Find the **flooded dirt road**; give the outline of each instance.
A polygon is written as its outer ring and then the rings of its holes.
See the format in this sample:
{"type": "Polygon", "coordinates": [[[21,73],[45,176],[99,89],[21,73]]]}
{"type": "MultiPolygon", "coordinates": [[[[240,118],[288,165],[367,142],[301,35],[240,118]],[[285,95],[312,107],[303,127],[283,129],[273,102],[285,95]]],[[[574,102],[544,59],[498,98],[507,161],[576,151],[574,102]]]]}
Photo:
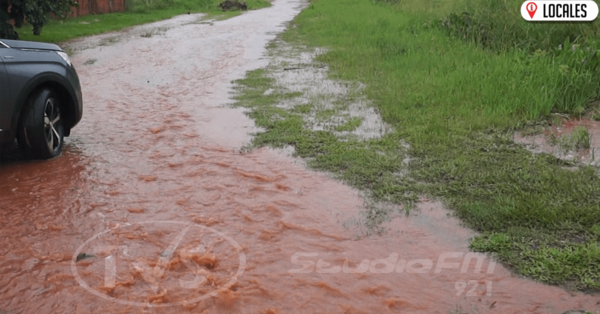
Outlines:
{"type": "Polygon", "coordinates": [[[305,5],[298,1],[276,0],[273,7],[210,24],[194,14],[117,33],[89,38],[70,44],[75,51],[73,61],[81,77],[85,99],[85,116],[70,138],[61,157],[47,162],[7,161],[0,166],[0,200],[3,208],[0,218],[0,313],[560,313],[574,309],[600,310],[600,297],[575,293],[517,278],[485,256],[469,254],[467,239],[472,235],[436,203],[422,202],[419,213],[392,221],[386,234],[363,237],[359,230],[343,227],[359,217],[363,201],[356,191],[322,174],[306,170],[301,163],[283,153],[268,149],[239,153],[255,130],[252,122],[239,110],[226,107],[231,80],[243,77],[245,71],[263,66],[264,47],[305,5]]]}

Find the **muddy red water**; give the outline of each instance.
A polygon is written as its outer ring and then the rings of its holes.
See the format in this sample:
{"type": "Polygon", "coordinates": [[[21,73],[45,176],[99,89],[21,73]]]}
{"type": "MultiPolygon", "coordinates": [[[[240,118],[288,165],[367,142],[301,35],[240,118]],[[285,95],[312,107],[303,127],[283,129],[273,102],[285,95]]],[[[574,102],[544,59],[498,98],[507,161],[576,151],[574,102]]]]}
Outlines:
{"type": "Polygon", "coordinates": [[[422,202],[419,214],[394,218],[383,235],[364,236],[350,223],[358,218],[363,201],[356,191],[324,175],[304,169],[301,163],[280,152],[264,148],[240,154],[254,127],[241,111],[225,107],[231,80],[242,77],[244,71],[266,65],[262,59],[265,44],[299,12],[303,4],[295,1],[277,0],[271,8],[246,13],[230,20],[199,24],[195,15],[186,16],[124,32],[89,38],[70,44],[76,51],[73,60],[81,77],[85,99],[85,117],[69,139],[62,157],[47,162],[5,161],[0,168],[1,242],[0,312],[7,313],[451,313],[558,313],[573,309],[600,310],[600,297],[575,293],[521,279],[483,255],[469,255],[467,240],[472,235],[436,203],[422,202]]]}
{"type": "Polygon", "coordinates": [[[586,117],[584,118],[577,118],[568,120],[564,119],[560,124],[550,126],[544,129],[540,134],[530,135],[524,135],[519,132],[514,132],[514,139],[516,143],[524,144],[530,150],[536,153],[542,152],[552,154],[559,158],[595,166],[600,165],[600,160],[598,155],[600,152],[600,121],[594,121],[586,117]],[[564,136],[571,136],[577,129],[582,129],[587,130],[589,137],[589,148],[573,148],[565,149],[561,147],[560,142],[564,136]],[[555,138],[558,143],[552,143],[551,139],[552,135],[555,138]]]}

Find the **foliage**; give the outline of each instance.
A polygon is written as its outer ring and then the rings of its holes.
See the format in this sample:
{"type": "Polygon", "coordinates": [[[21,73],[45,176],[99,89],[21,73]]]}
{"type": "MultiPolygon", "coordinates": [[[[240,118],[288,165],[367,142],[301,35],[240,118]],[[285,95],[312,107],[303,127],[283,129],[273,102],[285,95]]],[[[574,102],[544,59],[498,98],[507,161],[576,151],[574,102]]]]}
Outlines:
{"type": "Polygon", "coordinates": [[[579,113],[585,110],[590,101],[600,98],[600,89],[596,82],[600,81],[600,45],[598,41],[600,34],[600,25],[597,21],[589,23],[531,23],[522,19],[519,12],[522,1],[518,0],[478,0],[470,2],[465,11],[459,14],[451,13],[437,23],[443,30],[452,37],[475,43],[485,49],[499,53],[516,50],[525,52],[530,54],[524,65],[546,61],[559,66],[560,73],[554,76],[555,81],[553,110],[558,112],[579,113]]]}
{"type": "Polygon", "coordinates": [[[26,22],[32,25],[34,35],[40,35],[42,27],[49,22],[51,13],[58,17],[65,17],[70,11],[72,6],[78,5],[74,0],[0,0],[0,38],[10,38],[17,39],[18,35],[8,21],[14,22],[14,27],[19,28],[26,22]]]}
{"type": "Polygon", "coordinates": [[[550,51],[558,47],[566,41],[584,46],[588,43],[595,41],[600,34],[600,23],[596,22],[586,23],[567,22],[559,23],[535,23],[524,21],[519,11],[524,1],[518,0],[474,0],[462,7],[463,13],[450,13],[438,23],[449,33],[457,37],[474,41],[489,49],[496,51],[505,51],[511,49],[525,50],[531,52],[538,50],[550,51]]]}
{"type": "Polygon", "coordinates": [[[514,51],[529,53],[529,57],[523,59],[526,66],[546,60],[553,65],[559,65],[559,74],[554,76],[555,80],[553,110],[558,112],[575,113],[584,111],[590,101],[600,98],[600,90],[596,82],[600,81],[600,44],[598,40],[600,33],[600,23],[596,22],[586,23],[533,23],[525,21],[520,17],[519,10],[522,2],[517,0],[479,0],[470,2],[465,11],[459,14],[451,13],[437,23],[440,28],[452,37],[475,43],[485,49],[499,53],[514,51]]]}

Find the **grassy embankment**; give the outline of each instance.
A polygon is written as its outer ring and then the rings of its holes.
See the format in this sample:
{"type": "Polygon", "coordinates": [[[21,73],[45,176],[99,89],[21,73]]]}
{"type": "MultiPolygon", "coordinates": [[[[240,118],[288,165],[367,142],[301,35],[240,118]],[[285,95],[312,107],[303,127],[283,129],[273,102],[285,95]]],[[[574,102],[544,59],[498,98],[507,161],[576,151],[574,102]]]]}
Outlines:
{"type": "MultiPolygon", "coordinates": [[[[600,182],[597,169],[564,161],[547,154],[533,154],[511,140],[513,131],[531,125],[548,125],[552,113],[581,114],[591,108],[600,95],[599,42],[600,22],[580,24],[549,24],[524,22],[519,12],[522,0],[481,0],[473,1],[405,0],[395,3],[367,0],[314,0],[294,21],[288,31],[271,45],[271,51],[278,54],[276,46],[284,43],[299,46],[329,48],[317,61],[328,64],[330,78],[366,83],[364,93],[395,131],[379,139],[362,141],[355,139],[339,140],[334,128],[316,131],[306,127],[305,114],[318,110],[311,101],[287,110],[277,104],[298,96],[276,83],[269,68],[250,72],[245,79],[238,81],[237,105],[251,108],[250,116],[267,131],[257,134],[253,145],[294,146],[298,155],[307,159],[310,167],[332,173],[347,183],[370,193],[373,200],[401,203],[409,210],[420,195],[438,198],[469,226],[481,233],[470,242],[472,250],[495,253],[503,263],[521,274],[544,282],[581,290],[598,290],[600,286],[600,182]],[[405,152],[412,158],[407,167],[403,162],[405,152]],[[402,139],[411,146],[407,149],[402,146],[402,139]]],[[[364,223],[373,228],[390,217],[391,213],[375,205],[364,211],[364,223]]],[[[355,128],[359,123],[353,120],[341,128],[355,128]]]]}
{"type": "MultiPolygon", "coordinates": [[[[122,29],[128,27],[170,18],[174,16],[190,12],[195,13],[203,12],[217,18],[230,17],[240,14],[240,11],[234,11],[222,12],[218,6],[220,0],[159,0],[153,1],[127,0],[127,12],[84,16],[62,20],[53,20],[42,28],[41,36],[34,36],[31,31],[31,27],[27,25],[17,30],[21,39],[26,40],[58,43],[79,37],[93,35],[122,29]]],[[[257,9],[270,6],[270,2],[266,0],[247,0],[248,10],[257,9]]]]}

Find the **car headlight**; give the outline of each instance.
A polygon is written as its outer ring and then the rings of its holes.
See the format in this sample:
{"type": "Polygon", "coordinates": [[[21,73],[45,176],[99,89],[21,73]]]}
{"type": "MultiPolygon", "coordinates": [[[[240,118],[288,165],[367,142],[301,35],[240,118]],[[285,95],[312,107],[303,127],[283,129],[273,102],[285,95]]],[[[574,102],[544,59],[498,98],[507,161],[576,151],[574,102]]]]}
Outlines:
{"type": "Polygon", "coordinates": [[[72,65],[69,57],[67,53],[60,51],[55,52],[66,61],[69,66],[71,66],[72,65]]]}

